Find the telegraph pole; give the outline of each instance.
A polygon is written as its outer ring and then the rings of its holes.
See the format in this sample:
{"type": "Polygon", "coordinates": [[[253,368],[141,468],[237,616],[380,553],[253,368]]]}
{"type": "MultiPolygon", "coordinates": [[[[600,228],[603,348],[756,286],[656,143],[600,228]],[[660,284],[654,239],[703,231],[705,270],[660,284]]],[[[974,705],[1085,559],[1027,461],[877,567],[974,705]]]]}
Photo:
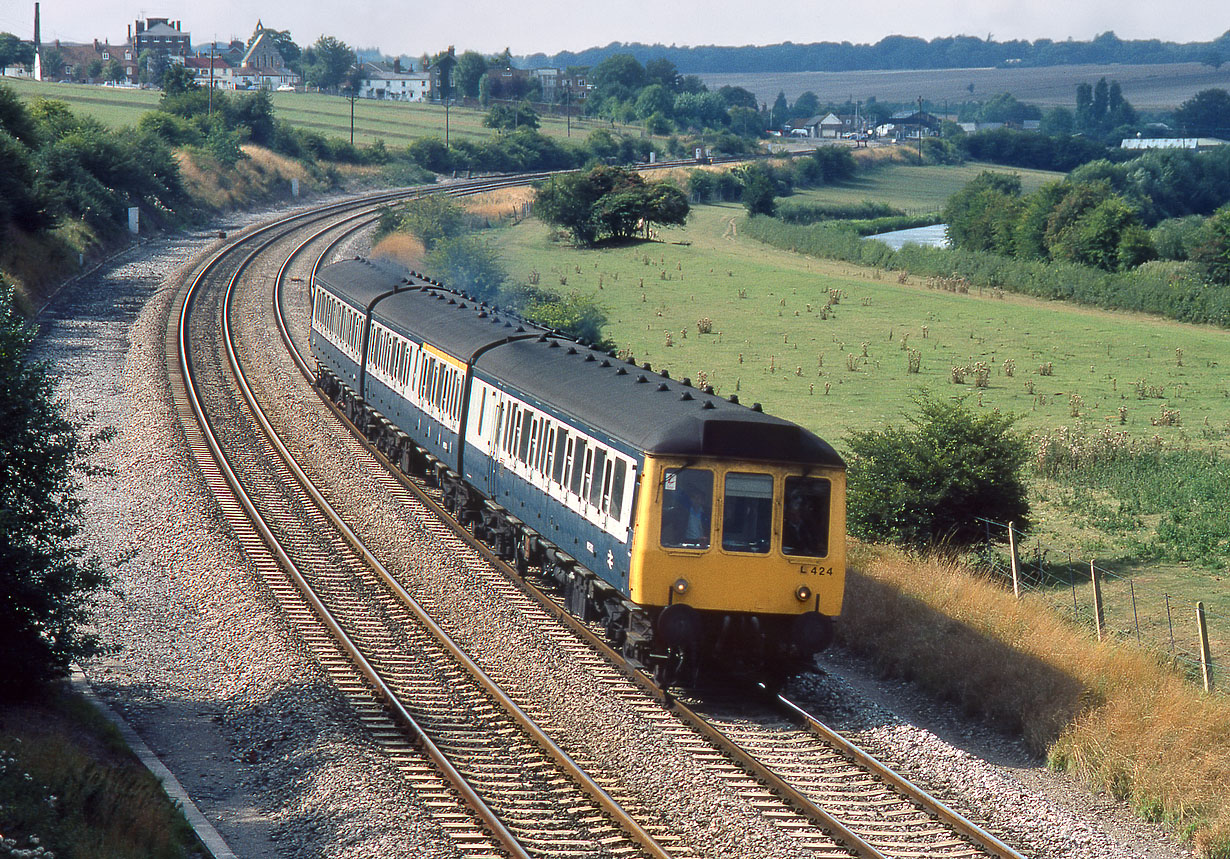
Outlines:
{"type": "Polygon", "coordinates": [[[922,153],[922,131],[923,127],[922,112],[923,99],[920,95],[917,100],[918,104],[918,111],[917,115],[918,125],[918,156],[920,166],[923,162],[922,153]]]}

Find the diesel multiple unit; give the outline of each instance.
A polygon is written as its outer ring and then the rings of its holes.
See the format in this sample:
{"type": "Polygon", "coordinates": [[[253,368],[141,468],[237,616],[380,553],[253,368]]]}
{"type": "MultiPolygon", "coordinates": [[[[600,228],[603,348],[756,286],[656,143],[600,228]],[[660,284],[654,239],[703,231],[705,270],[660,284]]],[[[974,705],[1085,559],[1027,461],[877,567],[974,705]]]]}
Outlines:
{"type": "Polygon", "coordinates": [[[560,587],[570,612],[601,624],[626,657],[654,667],[666,683],[707,664],[744,664],[781,677],[829,643],[842,600],[845,568],[845,468],[834,448],[799,426],[718,396],[542,329],[391,264],[354,258],[321,268],[313,285],[311,347],[318,366],[318,383],[355,425],[399,468],[436,481],[453,515],[523,571],[536,565],[560,587]]]}

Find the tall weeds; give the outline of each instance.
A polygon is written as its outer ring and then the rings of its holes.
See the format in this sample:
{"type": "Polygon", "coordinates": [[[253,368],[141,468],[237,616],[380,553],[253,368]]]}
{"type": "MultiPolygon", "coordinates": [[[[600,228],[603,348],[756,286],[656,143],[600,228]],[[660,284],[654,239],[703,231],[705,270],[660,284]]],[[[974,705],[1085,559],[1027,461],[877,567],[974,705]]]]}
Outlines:
{"type": "Polygon", "coordinates": [[[1020,735],[1052,764],[1130,802],[1144,816],[1169,823],[1208,857],[1230,858],[1230,729],[1230,700],[1206,696],[1147,652],[1113,642],[1099,643],[1055,614],[1039,596],[1018,599],[986,577],[952,562],[934,558],[917,559],[889,549],[855,547],[839,635],[843,645],[875,662],[886,674],[907,678],[966,712],[1020,735]]]}

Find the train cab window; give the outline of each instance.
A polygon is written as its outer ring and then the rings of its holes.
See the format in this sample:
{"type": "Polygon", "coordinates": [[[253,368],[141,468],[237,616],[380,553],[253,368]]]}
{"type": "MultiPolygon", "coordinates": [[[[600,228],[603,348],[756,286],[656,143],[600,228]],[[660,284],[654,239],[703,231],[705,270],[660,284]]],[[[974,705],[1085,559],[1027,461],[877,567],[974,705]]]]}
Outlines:
{"type": "Polygon", "coordinates": [[[663,481],[661,534],[661,543],[664,547],[706,549],[710,546],[713,497],[713,473],[705,468],[666,469],[663,481]]]}
{"type": "Polygon", "coordinates": [[[770,547],[772,523],[773,489],[773,476],[768,474],[743,473],[731,472],[725,476],[722,545],[723,550],[738,552],[767,553],[770,547]]]}
{"type": "Polygon", "coordinates": [[[785,481],[785,503],[783,512],[782,551],[785,555],[816,557],[827,557],[828,551],[831,491],[831,483],[828,479],[799,477],[788,477],[785,481]]]}

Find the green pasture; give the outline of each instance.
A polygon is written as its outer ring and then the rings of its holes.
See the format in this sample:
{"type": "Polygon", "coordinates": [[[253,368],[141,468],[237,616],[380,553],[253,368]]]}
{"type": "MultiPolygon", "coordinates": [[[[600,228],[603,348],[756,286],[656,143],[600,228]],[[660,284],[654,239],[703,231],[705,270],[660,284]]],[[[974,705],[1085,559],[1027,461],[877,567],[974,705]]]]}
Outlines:
{"type": "Polygon", "coordinates": [[[868,200],[887,203],[910,214],[924,214],[941,210],[950,196],[985,170],[1020,175],[1023,193],[1028,193],[1047,183],[1062,178],[1060,173],[977,163],[954,166],[922,166],[894,163],[860,171],[853,180],[839,185],[799,191],[787,198],[779,199],[779,205],[789,206],[796,203],[817,202],[851,204],[868,200]]]}
{"type": "MultiPolygon", "coordinates": [[[[42,97],[64,101],[76,112],[96,118],[107,126],[116,128],[135,124],[145,112],[156,107],[161,97],[160,91],[7,79],[3,82],[26,100],[42,97]]],[[[354,139],[357,144],[370,144],[382,138],[389,147],[402,147],[417,139],[434,136],[444,139],[446,112],[442,105],[356,99],[354,105],[354,139]]],[[[349,98],[315,93],[273,92],[272,97],[276,116],[296,126],[318,132],[328,137],[350,138],[351,104],[349,98]]],[[[451,107],[447,112],[448,138],[477,141],[493,136],[496,132],[481,125],[486,111],[462,107],[451,107]]],[[[596,127],[612,127],[608,122],[574,116],[570,123],[564,116],[542,116],[540,132],[553,138],[583,140],[596,127]]],[[[635,127],[615,126],[616,131],[639,133],[635,127]]]]}
{"type": "Polygon", "coordinates": [[[586,251],[550,239],[548,228],[533,220],[499,234],[511,276],[523,282],[536,270],[544,287],[593,293],[610,310],[609,338],[643,362],[668,369],[674,377],[707,378],[719,393],[763,403],[766,410],[802,423],[838,445],[843,434],[901,420],[919,389],[965,399],[974,407],[1018,413],[1023,429],[1039,431],[1077,422],[1119,428],[1168,443],[1206,442],[1230,451],[1230,332],[1033,300],[984,289],[961,294],[930,287],[915,277],[899,284],[897,275],[789,254],[740,237],[741,205],[696,206],[686,228],[662,232],[658,242],[586,251]],[[952,368],[984,362],[993,369],[987,388],[952,383],[952,368]],[[1181,411],[1179,426],[1154,426],[1164,407],[1181,411]],[[906,372],[910,349],[922,355],[919,373],[906,372]],[[699,334],[696,322],[707,316],[713,333],[699,334]],[[1120,424],[1119,408],[1126,408],[1126,423],[1120,424]],[[838,300],[825,314],[833,290],[838,300]]]}

